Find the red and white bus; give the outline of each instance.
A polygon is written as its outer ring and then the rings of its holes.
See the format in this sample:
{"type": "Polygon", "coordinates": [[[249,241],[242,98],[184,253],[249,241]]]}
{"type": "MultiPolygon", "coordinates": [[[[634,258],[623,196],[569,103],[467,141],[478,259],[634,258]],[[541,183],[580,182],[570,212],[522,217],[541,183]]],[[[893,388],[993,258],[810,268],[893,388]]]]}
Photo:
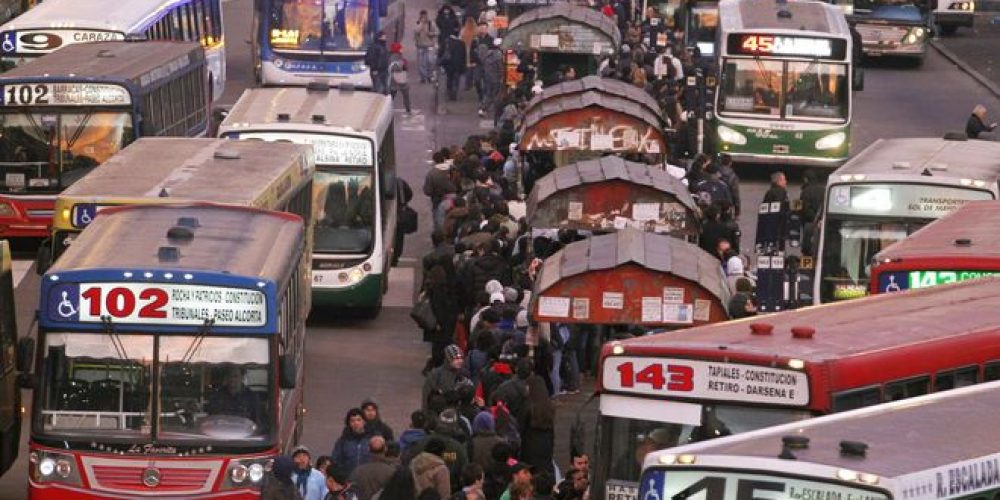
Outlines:
{"type": "Polygon", "coordinates": [[[978,201],[968,203],[875,255],[871,271],[870,294],[876,294],[922,288],[1000,274],[1000,219],[996,215],[1000,209],[1000,201],[978,201]]]}
{"type": "Polygon", "coordinates": [[[899,294],[890,294],[636,338],[605,344],[601,356],[600,411],[595,454],[595,493],[604,498],[636,498],[642,457],[652,451],[895,400],[1000,378],[1000,280],[982,279],[899,294]]]}

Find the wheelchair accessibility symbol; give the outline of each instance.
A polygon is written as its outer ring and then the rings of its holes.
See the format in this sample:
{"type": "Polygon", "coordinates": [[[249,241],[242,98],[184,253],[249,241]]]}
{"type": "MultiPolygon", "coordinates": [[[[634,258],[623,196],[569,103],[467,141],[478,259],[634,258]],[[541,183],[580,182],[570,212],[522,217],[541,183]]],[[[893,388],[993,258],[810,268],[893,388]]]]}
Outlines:
{"type": "Polygon", "coordinates": [[[72,302],[68,298],[68,292],[64,290],[61,293],[61,300],[57,307],[57,312],[61,317],[66,318],[71,318],[75,316],[78,312],[72,302]]]}
{"type": "Polygon", "coordinates": [[[97,206],[92,204],[78,204],[73,207],[71,223],[75,228],[82,228],[86,227],[91,223],[92,223],[97,213],[97,206]]]}
{"type": "Polygon", "coordinates": [[[51,289],[48,293],[47,316],[50,320],[59,322],[78,321],[80,316],[79,305],[79,286],[75,284],[62,284],[51,289]]]}
{"type": "Polygon", "coordinates": [[[13,39],[13,33],[9,32],[4,35],[2,43],[2,51],[5,53],[10,53],[15,51],[15,45],[13,39]]]}
{"type": "Polygon", "coordinates": [[[888,275],[889,283],[885,286],[884,292],[888,293],[897,292],[901,291],[901,287],[896,283],[894,275],[888,275]]]}

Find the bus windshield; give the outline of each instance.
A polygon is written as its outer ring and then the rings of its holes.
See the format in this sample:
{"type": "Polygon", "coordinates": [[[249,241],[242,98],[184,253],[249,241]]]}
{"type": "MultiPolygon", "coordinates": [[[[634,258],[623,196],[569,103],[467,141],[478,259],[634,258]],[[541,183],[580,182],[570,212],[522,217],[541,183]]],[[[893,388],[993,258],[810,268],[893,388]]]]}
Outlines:
{"type": "Polygon", "coordinates": [[[58,192],[67,187],[129,143],[133,137],[133,125],[131,115],[125,111],[83,111],[62,113],[10,112],[0,113],[0,169],[4,173],[0,178],[0,192],[9,193],[38,192],[58,192]]]}
{"type": "Polygon", "coordinates": [[[277,50],[290,50],[321,53],[331,51],[364,51],[372,39],[377,17],[369,0],[272,0],[270,16],[271,26],[268,37],[271,47],[277,50]]]}
{"type": "Polygon", "coordinates": [[[314,210],[315,215],[314,250],[317,253],[368,254],[372,249],[374,238],[375,195],[372,182],[372,173],[371,169],[323,168],[316,171],[314,178],[314,199],[318,206],[314,210]]]}
{"type": "Polygon", "coordinates": [[[808,62],[755,59],[727,58],[723,66],[722,83],[719,89],[719,106],[721,114],[766,117],[770,119],[801,120],[846,123],[849,112],[849,90],[846,65],[837,63],[808,62]]]}
{"type": "Polygon", "coordinates": [[[828,215],[825,224],[825,237],[822,260],[823,272],[821,290],[821,302],[849,299],[867,295],[869,287],[872,258],[878,253],[894,243],[905,238],[926,224],[926,220],[895,220],[887,221],[865,220],[844,220],[828,215]]]}
{"type": "Polygon", "coordinates": [[[99,436],[168,442],[241,441],[259,443],[267,439],[271,424],[269,344],[267,338],[138,335],[134,334],[46,333],[41,385],[43,389],[35,424],[36,432],[52,435],[79,437],[99,436]],[[153,436],[153,415],[158,415],[157,430],[153,436]]]}
{"type": "Polygon", "coordinates": [[[726,404],[703,405],[701,426],[696,426],[674,423],[606,416],[602,417],[601,440],[611,445],[601,450],[608,453],[609,460],[602,461],[611,467],[607,472],[607,479],[634,482],[640,475],[643,460],[648,453],[658,450],[773,426],[807,419],[813,416],[809,411],[797,409],[753,407],[726,404]]]}

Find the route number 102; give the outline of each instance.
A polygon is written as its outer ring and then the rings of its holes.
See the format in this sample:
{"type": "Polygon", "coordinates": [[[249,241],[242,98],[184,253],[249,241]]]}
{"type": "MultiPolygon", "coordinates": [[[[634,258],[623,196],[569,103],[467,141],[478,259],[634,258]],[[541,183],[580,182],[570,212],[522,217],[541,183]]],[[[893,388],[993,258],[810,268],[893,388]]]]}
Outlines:
{"type": "Polygon", "coordinates": [[[693,368],[685,365],[653,363],[646,366],[637,371],[633,362],[626,362],[617,367],[620,377],[621,388],[633,388],[640,384],[647,385],[655,390],[664,390],[682,392],[689,392],[693,390],[694,386],[693,380],[694,372],[693,368]]]}

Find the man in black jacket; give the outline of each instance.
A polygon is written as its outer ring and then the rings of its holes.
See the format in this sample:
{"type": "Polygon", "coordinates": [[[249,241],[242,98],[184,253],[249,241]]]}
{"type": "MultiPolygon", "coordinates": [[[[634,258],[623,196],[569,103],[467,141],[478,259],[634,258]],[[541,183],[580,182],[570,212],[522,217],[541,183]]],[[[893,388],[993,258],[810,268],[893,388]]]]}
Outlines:
{"type": "Polygon", "coordinates": [[[375,41],[370,45],[365,55],[365,63],[369,68],[370,75],[372,82],[372,90],[377,93],[388,94],[388,76],[389,54],[388,48],[386,44],[386,34],[382,31],[377,32],[375,41]]]}

